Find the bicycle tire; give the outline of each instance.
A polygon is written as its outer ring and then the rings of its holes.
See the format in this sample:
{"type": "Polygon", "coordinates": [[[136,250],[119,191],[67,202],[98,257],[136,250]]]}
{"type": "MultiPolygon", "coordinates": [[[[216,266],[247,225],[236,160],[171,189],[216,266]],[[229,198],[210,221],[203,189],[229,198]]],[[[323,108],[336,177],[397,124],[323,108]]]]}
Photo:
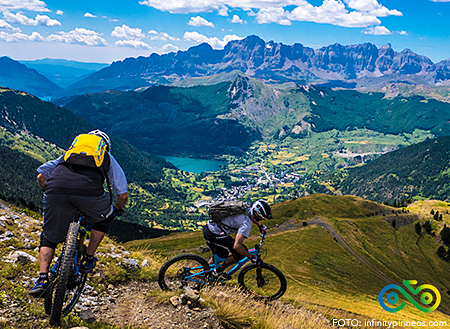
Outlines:
{"type": "Polygon", "coordinates": [[[188,286],[198,290],[206,283],[203,274],[196,279],[203,282],[197,282],[185,280],[185,277],[189,275],[195,277],[196,272],[192,272],[193,267],[197,267],[194,271],[203,272],[208,270],[209,266],[206,260],[202,257],[196,254],[181,254],[171,258],[164,263],[160,269],[158,275],[158,283],[161,289],[167,291],[176,290],[188,286]]]}
{"type": "Polygon", "coordinates": [[[67,285],[70,276],[74,270],[74,263],[73,261],[76,249],[77,240],[80,223],[72,222],[69,227],[67,234],[64,248],[64,252],[61,258],[60,263],[59,274],[56,282],[54,287],[55,291],[51,310],[50,319],[50,323],[51,325],[60,323],[66,292],[67,285]]]}
{"type": "Polygon", "coordinates": [[[283,273],[275,267],[269,264],[262,263],[260,264],[249,264],[242,268],[238,276],[238,283],[242,291],[251,294],[255,300],[267,300],[269,301],[278,299],[286,292],[287,286],[287,282],[283,273]],[[258,285],[257,279],[259,268],[261,271],[262,282],[258,285]]]}

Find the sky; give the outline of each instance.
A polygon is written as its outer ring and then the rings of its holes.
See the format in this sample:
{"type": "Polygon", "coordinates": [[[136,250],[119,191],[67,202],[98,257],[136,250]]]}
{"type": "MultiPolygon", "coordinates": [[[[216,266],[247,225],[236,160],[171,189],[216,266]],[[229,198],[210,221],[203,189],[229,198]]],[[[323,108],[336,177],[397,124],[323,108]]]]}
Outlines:
{"type": "Polygon", "coordinates": [[[390,44],[395,51],[399,52],[407,48],[420,55],[426,56],[436,63],[450,57],[450,0],[230,0],[34,0],[0,0],[0,55],[17,60],[32,60],[48,58],[73,60],[84,62],[109,63],[131,57],[148,56],[152,53],[163,54],[188,48],[204,42],[208,43],[215,49],[222,49],[229,41],[241,39],[251,35],[257,35],[267,42],[272,41],[289,45],[297,43],[316,49],[336,43],[348,45],[370,42],[379,47],[390,44]]]}

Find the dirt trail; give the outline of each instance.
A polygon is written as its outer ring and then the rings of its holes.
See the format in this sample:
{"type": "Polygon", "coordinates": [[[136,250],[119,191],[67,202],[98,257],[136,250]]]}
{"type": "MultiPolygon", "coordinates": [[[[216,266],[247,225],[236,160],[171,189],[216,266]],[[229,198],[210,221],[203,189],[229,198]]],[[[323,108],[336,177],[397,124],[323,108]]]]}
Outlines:
{"type": "Polygon", "coordinates": [[[316,224],[328,230],[336,239],[340,243],[356,258],[364,265],[388,284],[395,284],[399,283],[392,279],[381,271],[368,261],[357,253],[354,249],[349,246],[338,232],[336,232],[334,228],[324,220],[326,219],[322,217],[316,217],[308,221],[308,224],[316,224]]]}
{"type": "Polygon", "coordinates": [[[100,306],[95,313],[96,321],[102,321],[114,324],[120,326],[128,326],[157,329],[179,328],[181,329],[204,328],[225,329],[214,315],[213,309],[209,308],[196,311],[190,309],[184,306],[180,306],[176,308],[170,304],[162,304],[158,302],[156,297],[149,297],[148,292],[159,289],[156,282],[142,283],[144,282],[130,282],[124,285],[114,287],[110,286],[108,291],[101,294],[98,298],[100,306]]]}

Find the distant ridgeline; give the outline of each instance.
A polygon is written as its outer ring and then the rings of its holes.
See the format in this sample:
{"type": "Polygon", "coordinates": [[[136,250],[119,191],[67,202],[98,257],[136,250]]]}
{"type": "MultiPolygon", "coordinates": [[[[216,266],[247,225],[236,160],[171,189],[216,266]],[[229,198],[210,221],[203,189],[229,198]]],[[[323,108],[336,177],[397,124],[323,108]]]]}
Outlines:
{"type": "MultiPolygon", "coordinates": [[[[40,164],[61,155],[77,134],[95,129],[92,125],[71,112],[27,94],[9,89],[0,89],[0,159],[0,197],[8,201],[35,209],[42,207],[42,193],[36,182],[37,168],[40,164]]],[[[179,223],[191,217],[184,214],[182,200],[186,200],[186,196],[183,191],[177,190],[170,184],[163,180],[163,170],[176,168],[163,159],[141,151],[124,140],[112,136],[112,153],[124,169],[129,183],[129,190],[131,201],[124,216],[120,219],[148,227],[150,220],[158,222],[164,227],[183,227],[179,223]],[[158,209],[158,214],[149,216],[149,210],[158,209]],[[164,225],[165,221],[171,225],[164,225]]],[[[195,224],[199,215],[192,215],[191,221],[195,224]]]]}

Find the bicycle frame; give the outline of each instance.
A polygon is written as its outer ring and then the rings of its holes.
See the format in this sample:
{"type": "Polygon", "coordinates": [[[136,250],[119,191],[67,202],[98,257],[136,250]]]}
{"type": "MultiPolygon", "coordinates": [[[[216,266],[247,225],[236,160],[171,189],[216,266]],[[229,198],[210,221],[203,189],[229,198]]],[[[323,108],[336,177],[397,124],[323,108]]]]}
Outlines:
{"type": "MultiPolygon", "coordinates": [[[[209,281],[202,281],[196,278],[205,275],[205,279],[208,273],[212,272],[212,271],[220,266],[220,264],[227,258],[221,258],[214,254],[213,256],[214,262],[207,271],[203,271],[204,268],[200,266],[189,269],[192,271],[198,270],[203,270],[193,274],[185,277],[184,279],[194,282],[204,284],[209,284],[209,281]]],[[[230,270],[225,272],[227,274],[231,276],[244,266],[249,260],[248,256],[236,262],[230,270]]],[[[248,250],[251,255],[257,255],[260,259],[260,251],[264,242],[266,236],[266,231],[260,234],[261,238],[259,244],[254,246],[256,247],[248,250]]]]}

